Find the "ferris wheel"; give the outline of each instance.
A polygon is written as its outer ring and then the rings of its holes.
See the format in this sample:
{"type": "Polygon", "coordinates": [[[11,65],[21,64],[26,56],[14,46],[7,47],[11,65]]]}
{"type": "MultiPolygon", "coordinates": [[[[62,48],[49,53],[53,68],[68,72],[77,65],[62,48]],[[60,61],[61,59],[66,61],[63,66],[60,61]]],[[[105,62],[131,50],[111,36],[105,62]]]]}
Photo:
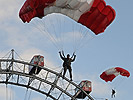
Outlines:
{"type": "MultiPolygon", "coordinates": [[[[29,89],[37,92],[45,96],[44,100],[77,100],[80,95],[80,99],[83,96],[87,98],[87,100],[94,100],[84,89],[84,83],[88,82],[89,81],[84,81],[79,85],[68,79],[66,77],[62,78],[62,70],[59,72],[52,70],[45,66],[44,67],[27,62],[26,62],[21,59],[16,59],[15,56],[15,51],[12,49],[10,53],[8,59],[6,56],[6,58],[4,57],[0,59],[0,84],[12,85],[15,86],[24,87],[27,92],[29,89]],[[30,75],[28,70],[29,66],[34,66],[38,68],[41,68],[41,72],[38,75],[34,74],[30,75]]],[[[29,98],[28,100],[30,100],[29,98]]]]}

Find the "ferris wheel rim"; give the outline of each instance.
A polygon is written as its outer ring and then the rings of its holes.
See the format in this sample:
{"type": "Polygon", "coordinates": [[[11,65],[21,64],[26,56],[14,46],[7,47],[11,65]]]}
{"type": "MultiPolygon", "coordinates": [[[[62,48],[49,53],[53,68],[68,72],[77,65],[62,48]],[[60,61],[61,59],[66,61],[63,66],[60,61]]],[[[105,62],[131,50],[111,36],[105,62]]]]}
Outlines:
{"type": "MultiPolygon", "coordinates": [[[[61,73],[58,73],[52,70],[45,67],[43,67],[29,63],[24,61],[18,60],[12,59],[14,58],[10,59],[6,59],[2,58],[4,59],[0,59],[0,63],[3,62],[18,63],[28,65],[34,66],[42,68],[42,69],[52,73],[55,74],[58,78],[62,77],[61,73]]],[[[10,74],[21,75],[31,78],[33,78],[42,80],[44,80],[34,75],[29,75],[25,73],[21,73],[16,71],[17,72],[10,70],[6,71],[8,70],[2,70],[0,67],[0,74],[10,74]]],[[[62,93],[64,93],[71,98],[73,99],[71,100],[75,100],[76,98],[77,97],[73,96],[65,90],[64,90],[55,84],[53,83],[47,82],[49,81],[44,81],[44,83],[48,83],[51,87],[54,86],[54,88],[55,88],[59,89],[62,93]]],[[[68,82],[70,82],[68,83],[74,86],[79,89],[88,96],[89,99],[90,97],[90,100],[95,100],[81,88],[75,83],[72,81],[71,81],[65,77],[63,79],[68,82]]],[[[10,84],[14,84],[16,83],[12,83],[7,81],[0,81],[0,83],[10,84]]],[[[48,94],[48,96],[54,100],[59,100],[55,98],[52,96],[52,95],[48,94]]],[[[33,89],[32,88],[32,87],[29,88],[33,90],[34,90],[37,90],[33,88],[33,89]]],[[[43,93],[46,95],[47,97],[47,93],[43,93]]],[[[27,86],[25,85],[25,87],[29,87],[27,86]]]]}

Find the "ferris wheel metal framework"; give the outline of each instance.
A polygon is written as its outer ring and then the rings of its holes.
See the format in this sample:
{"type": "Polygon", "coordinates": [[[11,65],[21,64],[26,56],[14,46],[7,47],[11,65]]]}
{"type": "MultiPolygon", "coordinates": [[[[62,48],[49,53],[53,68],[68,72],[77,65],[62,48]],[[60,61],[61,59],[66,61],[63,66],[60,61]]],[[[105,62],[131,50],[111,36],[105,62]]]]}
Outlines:
{"type": "Polygon", "coordinates": [[[88,98],[88,100],[94,100],[91,96],[84,91],[81,87],[72,81],[71,81],[65,77],[62,80],[62,71],[59,73],[50,69],[46,67],[43,67],[36,65],[20,60],[16,60],[14,56],[14,51],[12,48],[11,53],[11,58],[4,58],[0,59],[0,84],[9,84],[24,87],[28,89],[30,88],[30,89],[43,94],[48,98],[55,100],[77,100],[76,95],[76,94],[74,91],[74,89],[78,88],[78,89],[84,93],[85,93],[88,98]],[[34,66],[39,67],[42,69],[40,75],[29,75],[28,72],[28,67],[30,66],[34,66]]]}

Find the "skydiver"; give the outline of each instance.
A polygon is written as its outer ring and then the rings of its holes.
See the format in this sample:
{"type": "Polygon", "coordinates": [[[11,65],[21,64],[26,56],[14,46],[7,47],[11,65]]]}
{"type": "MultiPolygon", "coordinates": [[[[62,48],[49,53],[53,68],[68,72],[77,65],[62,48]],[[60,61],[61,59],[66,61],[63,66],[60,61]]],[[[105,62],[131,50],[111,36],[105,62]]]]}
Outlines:
{"type": "Polygon", "coordinates": [[[66,58],[63,51],[62,50],[62,54],[60,50],[59,52],[60,56],[61,58],[64,62],[63,61],[63,66],[64,70],[63,77],[63,79],[66,73],[67,69],[69,70],[70,78],[71,82],[72,80],[72,73],[71,62],[75,61],[76,56],[74,52],[72,56],[71,59],[69,54],[68,53],[66,58]]]}
{"type": "Polygon", "coordinates": [[[115,95],[116,92],[113,88],[112,90],[112,95],[111,96],[112,98],[116,96],[115,95]]]}

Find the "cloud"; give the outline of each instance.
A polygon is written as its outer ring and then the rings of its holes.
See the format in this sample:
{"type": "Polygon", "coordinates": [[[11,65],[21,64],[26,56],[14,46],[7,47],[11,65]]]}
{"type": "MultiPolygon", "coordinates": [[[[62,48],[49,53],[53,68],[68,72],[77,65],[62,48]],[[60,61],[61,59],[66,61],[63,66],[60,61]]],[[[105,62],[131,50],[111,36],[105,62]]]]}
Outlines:
{"type": "Polygon", "coordinates": [[[0,15],[1,13],[0,19],[1,21],[5,21],[9,20],[13,18],[14,19],[15,18],[16,20],[17,16],[13,16],[18,14],[19,6],[20,6],[19,2],[22,2],[21,0],[18,2],[17,0],[0,0],[0,15]]]}
{"type": "Polygon", "coordinates": [[[24,35],[13,32],[13,35],[11,31],[13,31],[12,28],[9,34],[8,33],[7,41],[8,45],[15,48],[24,48],[28,46],[29,42],[27,38],[27,37],[24,36],[24,35]]]}
{"type": "MultiPolygon", "coordinates": [[[[0,39],[2,44],[3,42],[2,47],[4,48],[8,47],[9,48],[18,48],[20,49],[28,47],[30,43],[29,40],[29,38],[31,36],[25,34],[29,31],[28,29],[26,32],[24,25],[20,24],[23,22],[19,21],[18,20],[18,13],[21,6],[20,4],[22,4],[23,0],[0,0],[0,23],[1,21],[0,26],[1,34],[0,39]],[[26,37],[27,35],[28,37],[26,37]]],[[[30,32],[32,32],[31,30],[30,32]]]]}

